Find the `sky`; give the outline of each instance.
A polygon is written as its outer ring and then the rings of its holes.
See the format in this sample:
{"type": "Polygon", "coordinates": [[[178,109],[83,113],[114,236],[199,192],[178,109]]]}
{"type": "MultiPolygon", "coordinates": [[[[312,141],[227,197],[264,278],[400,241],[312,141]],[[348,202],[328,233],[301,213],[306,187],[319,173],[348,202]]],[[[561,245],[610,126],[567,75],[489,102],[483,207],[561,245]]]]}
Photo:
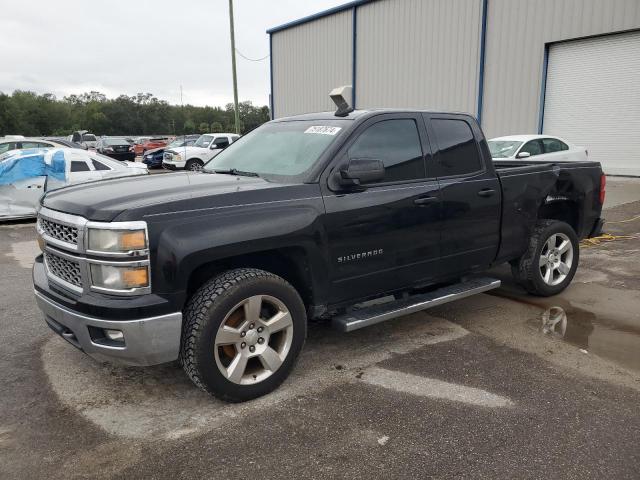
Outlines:
{"type": "MultiPolygon", "coordinates": [[[[139,92],[148,92],[173,104],[180,104],[180,86],[182,86],[184,104],[222,106],[233,101],[228,12],[228,0],[83,0],[1,0],[0,13],[0,92],[10,93],[17,89],[54,94],[59,97],[96,90],[112,98],[121,94],[134,95],[139,92]]],[[[269,55],[269,38],[266,29],[348,2],[346,0],[234,0],[236,48],[246,57],[257,59],[269,55]]],[[[250,62],[237,55],[239,101],[251,100],[255,105],[267,105],[270,86],[268,58],[258,62],[250,62]]]]}

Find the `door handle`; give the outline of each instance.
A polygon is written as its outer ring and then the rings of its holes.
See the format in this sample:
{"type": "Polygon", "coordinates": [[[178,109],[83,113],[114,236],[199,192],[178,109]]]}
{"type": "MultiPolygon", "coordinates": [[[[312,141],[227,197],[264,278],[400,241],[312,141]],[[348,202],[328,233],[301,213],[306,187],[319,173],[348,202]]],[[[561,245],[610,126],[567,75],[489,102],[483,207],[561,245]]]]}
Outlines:
{"type": "Polygon", "coordinates": [[[414,204],[419,206],[426,205],[438,202],[438,198],[436,197],[422,197],[414,200],[414,204]]]}
{"type": "Polygon", "coordinates": [[[495,190],[486,188],[488,189],[483,189],[477,192],[477,195],[483,197],[489,197],[494,195],[495,191],[495,190]]]}

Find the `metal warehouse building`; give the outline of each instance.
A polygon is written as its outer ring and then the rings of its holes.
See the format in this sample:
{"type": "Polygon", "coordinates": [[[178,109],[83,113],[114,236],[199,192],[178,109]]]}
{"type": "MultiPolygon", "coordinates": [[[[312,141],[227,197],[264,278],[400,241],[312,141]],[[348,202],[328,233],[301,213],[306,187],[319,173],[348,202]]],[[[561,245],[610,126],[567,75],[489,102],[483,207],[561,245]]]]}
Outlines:
{"type": "Polygon", "coordinates": [[[334,109],[327,93],[335,86],[353,85],[353,103],[357,108],[402,107],[463,111],[477,115],[488,138],[509,134],[542,133],[560,136],[575,144],[588,147],[590,159],[601,161],[608,174],[640,175],[640,0],[360,0],[268,30],[271,47],[271,107],[274,118],[307,112],[334,109]]]}

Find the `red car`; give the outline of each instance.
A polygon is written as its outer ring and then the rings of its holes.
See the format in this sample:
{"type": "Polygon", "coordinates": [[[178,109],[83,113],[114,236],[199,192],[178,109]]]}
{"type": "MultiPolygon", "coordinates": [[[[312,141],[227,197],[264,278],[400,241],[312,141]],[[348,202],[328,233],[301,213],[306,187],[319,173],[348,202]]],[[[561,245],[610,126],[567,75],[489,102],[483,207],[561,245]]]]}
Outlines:
{"type": "Polygon", "coordinates": [[[161,138],[143,138],[136,142],[133,148],[136,155],[143,155],[148,150],[164,147],[169,143],[169,139],[165,137],[161,138]]]}

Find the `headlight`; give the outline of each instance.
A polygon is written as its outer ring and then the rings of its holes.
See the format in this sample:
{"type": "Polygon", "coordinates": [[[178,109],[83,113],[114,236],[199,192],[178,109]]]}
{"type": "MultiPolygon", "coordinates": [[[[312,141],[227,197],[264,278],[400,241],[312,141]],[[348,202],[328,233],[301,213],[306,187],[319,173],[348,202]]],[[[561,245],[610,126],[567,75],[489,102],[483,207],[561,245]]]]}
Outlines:
{"type": "Polygon", "coordinates": [[[125,253],[131,251],[135,251],[144,250],[148,248],[146,229],[142,228],[133,230],[115,229],[103,229],[89,228],[88,237],[88,249],[97,252],[104,252],[125,253]]]}
{"type": "Polygon", "coordinates": [[[120,266],[97,264],[91,264],[91,280],[94,287],[112,290],[120,290],[124,291],[139,288],[149,287],[149,273],[147,265],[139,266],[120,266]]]}

